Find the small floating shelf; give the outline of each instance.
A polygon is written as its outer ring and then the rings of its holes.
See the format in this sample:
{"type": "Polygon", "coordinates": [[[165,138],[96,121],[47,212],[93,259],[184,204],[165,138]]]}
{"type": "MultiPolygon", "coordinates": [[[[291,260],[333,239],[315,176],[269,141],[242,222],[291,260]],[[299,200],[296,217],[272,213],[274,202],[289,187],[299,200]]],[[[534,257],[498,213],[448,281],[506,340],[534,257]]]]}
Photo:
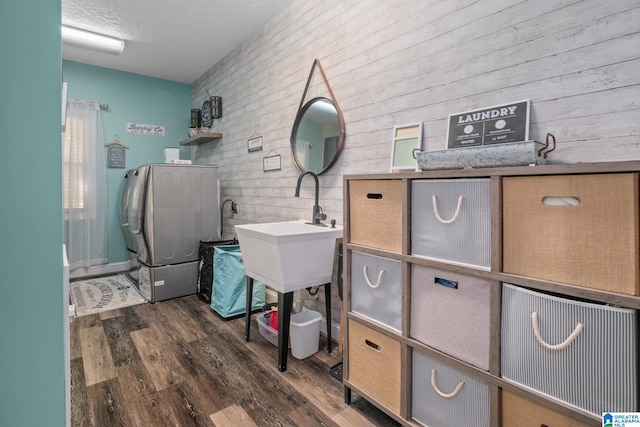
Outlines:
{"type": "Polygon", "coordinates": [[[222,138],[222,133],[201,133],[195,136],[184,140],[180,142],[180,146],[186,146],[199,145],[213,140],[222,138]]]}

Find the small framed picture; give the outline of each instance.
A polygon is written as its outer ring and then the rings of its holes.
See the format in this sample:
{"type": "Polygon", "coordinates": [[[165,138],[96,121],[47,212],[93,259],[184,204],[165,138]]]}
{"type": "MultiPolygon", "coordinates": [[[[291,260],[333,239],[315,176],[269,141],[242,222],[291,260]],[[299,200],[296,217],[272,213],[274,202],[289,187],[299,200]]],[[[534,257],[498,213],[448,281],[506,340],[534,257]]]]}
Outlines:
{"type": "Polygon", "coordinates": [[[414,150],[422,150],[422,123],[416,123],[393,127],[394,131],[392,143],[391,163],[390,168],[390,172],[413,170],[417,170],[417,161],[414,155],[414,150]]]}
{"type": "Polygon", "coordinates": [[[278,153],[278,155],[269,156],[263,158],[263,170],[264,172],[281,170],[281,157],[278,153]]]}
{"type": "Polygon", "coordinates": [[[258,136],[252,138],[248,140],[248,152],[251,152],[258,151],[262,150],[263,145],[262,140],[262,136],[258,136]]]}

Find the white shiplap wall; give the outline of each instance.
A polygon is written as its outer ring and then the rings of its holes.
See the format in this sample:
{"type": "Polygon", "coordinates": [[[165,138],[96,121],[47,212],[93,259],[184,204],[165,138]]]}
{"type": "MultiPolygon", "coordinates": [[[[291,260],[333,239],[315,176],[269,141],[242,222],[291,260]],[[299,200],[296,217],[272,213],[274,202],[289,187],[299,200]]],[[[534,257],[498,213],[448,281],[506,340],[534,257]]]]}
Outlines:
{"type": "MultiPolygon", "coordinates": [[[[239,212],[232,220],[225,209],[225,232],[232,232],[232,224],[310,218],[313,202],[312,179],[306,178],[300,199],[292,197],[298,173],[291,158],[289,135],[313,59],[320,59],[346,120],[345,147],[336,165],[321,178],[320,203],[328,217],[343,223],[342,174],[388,172],[393,126],[422,121],[425,150],[444,149],[448,114],[523,99],[532,99],[531,138],[542,141],[548,131],[558,139],[558,149],[549,157],[553,163],[640,160],[640,0],[558,0],[552,1],[516,0],[296,0],[250,40],[241,45],[194,83],[192,91],[192,106],[200,107],[206,91],[223,97],[223,117],[214,122],[213,130],[224,133],[223,139],[193,148],[192,157],[196,163],[219,164],[223,199],[230,198],[238,202],[239,212]],[[276,153],[282,155],[282,171],[264,173],[262,169],[262,157],[276,153]],[[264,151],[247,153],[247,140],[255,135],[263,135],[264,151]]],[[[309,96],[327,95],[318,72],[309,96]]]]}

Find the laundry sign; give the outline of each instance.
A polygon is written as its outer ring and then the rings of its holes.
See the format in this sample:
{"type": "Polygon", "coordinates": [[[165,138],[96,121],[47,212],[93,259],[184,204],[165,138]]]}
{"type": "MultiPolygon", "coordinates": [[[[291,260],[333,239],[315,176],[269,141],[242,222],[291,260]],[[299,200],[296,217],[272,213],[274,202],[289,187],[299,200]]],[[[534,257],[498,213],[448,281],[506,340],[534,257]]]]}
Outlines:
{"type": "Polygon", "coordinates": [[[530,115],[529,100],[525,100],[506,104],[500,105],[449,115],[449,123],[447,139],[447,148],[455,148],[527,141],[529,137],[529,121],[530,115]]]}
{"type": "Polygon", "coordinates": [[[126,124],[126,129],[127,133],[148,135],[165,136],[165,126],[149,124],[144,124],[131,122],[126,124]]]}

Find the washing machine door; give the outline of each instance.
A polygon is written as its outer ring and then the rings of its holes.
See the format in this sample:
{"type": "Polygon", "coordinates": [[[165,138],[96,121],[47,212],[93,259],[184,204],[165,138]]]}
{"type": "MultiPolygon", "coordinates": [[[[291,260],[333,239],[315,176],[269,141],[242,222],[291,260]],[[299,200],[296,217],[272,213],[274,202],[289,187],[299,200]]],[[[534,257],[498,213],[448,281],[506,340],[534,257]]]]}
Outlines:
{"type": "Polygon", "coordinates": [[[134,242],[134,238],[129,228],[129,220],[128,215],[129,203],[129,199],[131,191],[131,186],[136,170],[131,168],[124,176],[125,182],[122,191],[120,200],[119,219],[123,232],[127,249],[130,253],[136,251],[134,242]]]}
{"type": "Polygon", "coordinates": [[[147,189],[147,178],[149,165],[144,165],[135,170],[131,181],[128,202],[127,216],[128,224],[128,228],[133,241],[133,245],[139,260],[148,264],[149,253],[145,235],[143,231],[144,229],[145,212],[147,189]]]}

